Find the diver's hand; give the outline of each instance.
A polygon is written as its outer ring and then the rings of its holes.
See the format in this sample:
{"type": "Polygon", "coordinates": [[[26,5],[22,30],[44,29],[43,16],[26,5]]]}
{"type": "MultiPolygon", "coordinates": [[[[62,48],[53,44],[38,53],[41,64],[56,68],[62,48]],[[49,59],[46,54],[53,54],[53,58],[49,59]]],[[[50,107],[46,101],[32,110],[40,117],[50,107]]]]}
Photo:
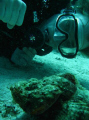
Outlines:
{"type": "Polygon", "coordinates": [[[24,18],[24,17],[26,10],[26,4],[21,0],[0,0],[0,20],[1,20],[6,23],[7,23],[7,27],[10,29],[12,29],[15,25],[20,26],[22,25],[24,18]]]}
{"type": "Polygon", "coordinates": [[[33,58],[36,54],[36,53],[35,49],[29,48],[24,47],[23,50],[21,50],[18,48],[16,48],[16,49],[12,55],[11,60],[11,61],[17,65],[22,66],[30,66],[32,63],[33,58]]]}

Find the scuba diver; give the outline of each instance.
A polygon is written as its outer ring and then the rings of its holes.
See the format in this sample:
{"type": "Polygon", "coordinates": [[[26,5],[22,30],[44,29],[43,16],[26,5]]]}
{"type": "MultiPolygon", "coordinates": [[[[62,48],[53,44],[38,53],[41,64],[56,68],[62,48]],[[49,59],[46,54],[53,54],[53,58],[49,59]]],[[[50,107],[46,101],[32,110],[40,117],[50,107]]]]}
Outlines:
{"type": "Polygon", "coordinates": [[[0,56],[5,56],[3,57],[9,58],[9,60],[17,65],[24,66],[28,65],[31,61],[35,54],[40,55],[44,55],[48,53],[52,50],[52,47],[51,47],[46,44],[45,43],[44,35],[43,34],[39,28],[40,23],[46,19],[47,19],[56,13],[59,13],[60,10],[66,7],[66,5],[71,1],[69,0],[56,0],[56,2],[53,0],[14,0],[0,0],[0,22],[0,56]],[[44,52],[43,50],[44,48],[44,52]],[[18,27],[19,26],[21,27],[18,27]]]}
{"type": "MultiPolygon", "coordinates": [[[[74,7],[75,6],[70,5],[70,8],[69,6],[64,9],[64,5],[60,13],[54,15],[54,11],[52,18],[50,15],[50,18],[44,22],[39,24],[33,25],[29,28],[28,29],[29,25],[25,26],[27,30],[23,29],[19,31],[16,27],[14,30],[16,31],[17,29],[18,33],[13,35],[14,31],[11,35],[11,32],[5,32],[4,30],[0,30],[2,35],[3,33],[5,36],[6,34],[5,39],[9,41],[6,45],[4,40],[2,43],[2,46],[5,45],[5,50],[2,51],[2,52],[6,58],[7,57],[13,62],[18,65],[23,66],[27,65],[31,59],[32,58],[33,58],[35,54],[39,55],[43,55],[47,54],[53,50],[53,48],[57,49],[61,54],[63,57],[70,58],[74,58],[77,54],[78,51],[84,49],[89,46],[89,39],[88,41],[89,36],[88,32],[89,24],[89,20],[88,16],[74,7]],[[9,48],[10,50],[10,51],[8,50],[9,48]]],[[[33,13],[34,15],[33,20],[36,21],[36,19],[38,24],[39,22],[37,21],[39,21],[38,17],[36,13],[38,11],[34,11],[33,13]]],[[[76,2],[71,1],[74,3],[76,2]]],[[[42,9],[43,11],[43,8],[42,9]]]]}

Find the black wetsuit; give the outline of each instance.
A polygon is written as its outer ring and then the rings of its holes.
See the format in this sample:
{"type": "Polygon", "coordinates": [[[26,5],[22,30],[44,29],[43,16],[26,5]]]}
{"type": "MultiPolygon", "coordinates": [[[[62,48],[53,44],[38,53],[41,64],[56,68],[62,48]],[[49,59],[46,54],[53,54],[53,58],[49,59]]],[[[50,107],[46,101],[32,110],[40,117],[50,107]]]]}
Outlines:
{"type": "Polygon", "coordinates": [[[61,9],[65,8],[67,4],[68,4],[70,0],[55,0],[57,1],[53,0],[23,0],[27,5],[27,10],[25,16],[24,22],[22,26],[21,27],[15,26],[13,29],[9,30],[6,25],[6,24],[1,21],[0,22],[0,56],[4,56],[10,59],[11,56],[16,48],[19,47],[21,49],[23,47],[22,42],[24,42],[23,38],[25,33],[29,31],[28,30],[30,27],[40,25],[40,23],[46,19],[50,18],[53,15],[59,13],[61,9]],[[34,17],[33,19],[33,12],[35,11],[37,12],[37,16],[39,20],[38,22],[34,23],[33,21],[34,17]]]}

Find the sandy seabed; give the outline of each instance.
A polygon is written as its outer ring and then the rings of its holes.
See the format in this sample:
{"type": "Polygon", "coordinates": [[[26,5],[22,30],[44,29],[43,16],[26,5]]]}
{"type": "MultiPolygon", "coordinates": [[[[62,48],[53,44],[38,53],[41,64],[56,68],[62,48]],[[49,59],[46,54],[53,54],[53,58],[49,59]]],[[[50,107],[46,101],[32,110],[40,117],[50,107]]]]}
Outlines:
{"type": "Polygon", "coordinates": [[[84,87],[89,90],[89,53],[89,48],[82,52],[78,52],[78,54],[75,58],[71,59],[68,59],[61,56],[58,52],[54,51],[48,54],[49,55],[41,56],[35,56],[32,63],[27,67],[21,67],[11,64],[9,60],[3,57],[0,57],[0,120],[33,120],[33,118],[32,118],[25,113],[23,111],[21,108],[13,102],[13,99],[11,95],[10,86],[18,82],[19,81],[27,80],[31,78],[36,78],[40,79],[46,76],[50,76],[56,74],[70,73],[73,74],[83,87],[84,87]],[[19,114],[17,114],[13,113],[13,106],[15,106],[17,110],[18,108],[19,110],[19,114]],[[12,107],[12,113],[9,109],[6,114],[6,109],[8,106],[12,107]]]}

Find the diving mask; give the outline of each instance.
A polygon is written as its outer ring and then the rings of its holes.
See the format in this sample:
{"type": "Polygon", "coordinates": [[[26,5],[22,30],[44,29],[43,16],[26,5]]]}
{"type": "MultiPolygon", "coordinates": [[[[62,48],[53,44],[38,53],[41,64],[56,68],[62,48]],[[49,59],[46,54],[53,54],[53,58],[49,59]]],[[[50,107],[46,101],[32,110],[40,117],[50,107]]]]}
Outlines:
{"type": "Polygon", "coordinates": [[[63,55],[62,56],[69,58],[71,58],[75,57],[78,51],[78,34],[77,36],[78,28],[77,21],[74,15],[72,14],[64,14],[60,16],[59,15],[56,21],[56,26],[53,38],[55,40],[53,41],[58,41],[58,45],[59,43],[58,48],[59,52],[63,55]]]}

